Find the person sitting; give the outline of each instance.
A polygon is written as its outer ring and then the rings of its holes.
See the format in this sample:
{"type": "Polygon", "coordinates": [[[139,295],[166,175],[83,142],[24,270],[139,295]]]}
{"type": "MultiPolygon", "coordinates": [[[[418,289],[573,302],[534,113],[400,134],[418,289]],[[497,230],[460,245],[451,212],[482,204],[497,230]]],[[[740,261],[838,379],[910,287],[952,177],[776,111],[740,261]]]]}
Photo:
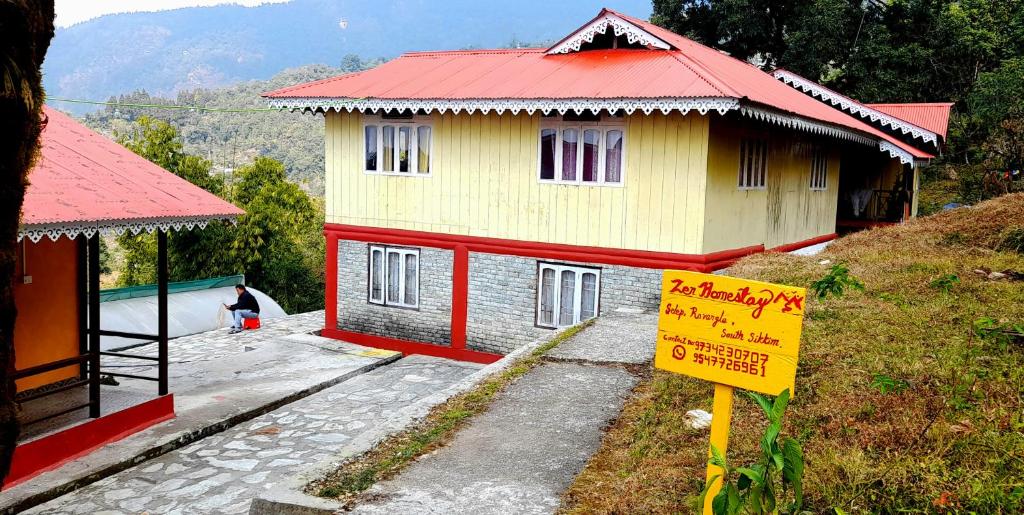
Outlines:
{"type": "Polygon", "coordinates": [[[242,284],[237,284],[235,288],[238,295],[238,299],[236,303],[231,305],[224,304],[224,307],[232,312],[234,321],[229,334],[234,334],[242,332],[242,319],[258,318],[260,310],[257,300],[242,284]]]}

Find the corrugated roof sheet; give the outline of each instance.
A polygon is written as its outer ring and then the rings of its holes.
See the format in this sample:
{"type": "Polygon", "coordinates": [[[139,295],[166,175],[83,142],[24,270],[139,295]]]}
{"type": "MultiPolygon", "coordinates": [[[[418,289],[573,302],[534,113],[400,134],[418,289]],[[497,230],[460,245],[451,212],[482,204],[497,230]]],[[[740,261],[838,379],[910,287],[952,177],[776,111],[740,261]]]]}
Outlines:
{"type": "Polygon", "coordinates": [[[273,99],[340,99],[433,100],[627,99],[724,98],[736,99],[753,106],[765,106],[804,118],[856,131],[891,143],[918,158],[930,158],[931,154],[910,146],[856,118],[823,104],[784,84],[756,67],[645,21],[605,9],[597,17],[610,13],[669,43],[675,49],[604,49],[550,55],[543,49],[476,50],[408,53],[372,69],[268,92],[264,96],[273,99]]]}
{"type": "Polygon", "coordinates": [[[887,114],[901,119],[940,135],[944,139],[946,138],[950,113],[953,103],[885,103],[881,104],[866,104],[867,106],[887,114]]]}
{"type": "Polygon", "coordinates": [[[244,214],[241,209],[165,170],[105,137],[89,129],[69,116],[49,107],[43,107],[48,121],[41,135],[40,155],[30,174],[23,207],[22,226],[125,220],[162,220],[216,218],[228,218],[244,214]]]}

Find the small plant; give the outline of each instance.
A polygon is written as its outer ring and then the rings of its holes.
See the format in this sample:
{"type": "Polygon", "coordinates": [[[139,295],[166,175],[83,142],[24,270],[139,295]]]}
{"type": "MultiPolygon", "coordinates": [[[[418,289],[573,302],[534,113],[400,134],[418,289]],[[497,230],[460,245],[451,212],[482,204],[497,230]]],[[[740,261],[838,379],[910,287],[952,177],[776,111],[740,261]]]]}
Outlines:
{"type": "Polygon", "coordinates": [[[790,391],[786,389],[772,401],[760,394],[748,392],[748,396],[760,407],[770,422],[761,439],[761,456],[757,462],[746,467],[730,467],[720,450],[713,446],[710,463],[720,467],[725,471],[724,475],[714,475],[706,485],[701,495],[701,510],[707,499],[707,494],[711,485],[719,478],[723,479],[721,490],[711,501],[714,515],[730,515],[745,513],[754,515],[779,513],[780,495],[792,489],[793,501],[781,510],[785,513],[798,513],[802,504],[802,480],[804,465],[801,445],[794,439],[787,437],[780,438],[784,414],[790,400],[790,391]]]}
{"type": "Polygon", "coordinates": [[[965,243],[966,239],[962,233],[956,232],[952,232],[944,235],[939,241],[940,245],[949,247],[962,245],[965,243]]]}
{"type": "Polygon", "coordinates": [[[1018,324],[999,321],[990,317],[982,317],[974,321],[973,325],[973,329],[975,333],[981,340],[994,345],[1004,352],[1012,342],[1024,342],[1024,324],[1018,324]]]}
{"type": "Polygon", "coordinates": [[[1004,231],[1004,232],[1001,236],[1001,240],[997,247],[997,250],[1006,251],[1012,251],[1020,254],[1024,254],[1024,228],[1020,227],[1011,227],[1004,231]]]}
{"type": "Polygon", "coordinates": [[[929,283],[929,287],[940,290],[947,294],[950,293],[955,286],[961,281],[958,276],[954,274],[945,274],[933,280],[929,283]]]}
{"type": "Polygon", "coordinates": [[[874,374],[870,383],[871,387],[875,388],[884,395],[890,393],[897,393],[909,387],[909,383],[903,380],[893,378],[884,374],[874,374]]]}
{"type": "Polygon", "coordinates": [[[838,298],[842,296],[847,289],[864,290],[864,285],[857,279],[849,274],[849,270],[844,264],[837,264],[832,266],[830,270],[825,276],[818,280],[811,283],[810,288],[819,299],[824,299],[830,295],[838,298]]]}

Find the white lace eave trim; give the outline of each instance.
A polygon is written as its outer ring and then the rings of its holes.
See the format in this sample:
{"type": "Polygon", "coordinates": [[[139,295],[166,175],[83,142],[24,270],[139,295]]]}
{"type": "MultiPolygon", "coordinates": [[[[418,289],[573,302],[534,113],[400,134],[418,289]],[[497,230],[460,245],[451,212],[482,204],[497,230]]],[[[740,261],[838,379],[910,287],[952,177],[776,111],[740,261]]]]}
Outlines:
{"type": "Polygon", "coordinates": [[[879,142],[879,148],[882,152],[886,152],[893,158],[898,158],[902,164],[914,164],[915,162],[914,156],[908,152],[889,142],[884,140],[879,142]]]}
{"type": "Polygon", "coordinates": [[[778,111],[763,108],[748,106],[742,106],[740,112],[744,115],[751,118],[798,130],[843,139],[870,146],[876,146],[877,140],[857,132],[829,124],[778,111]]]}
{"type": "Polygon", "coordinates": [[[588,110],[595,113],[605,110],[612,112],[621,110],[628,114],[640,111],[648,115],[656,111],[666,114],[675,111],[685,114],[694,110],[703,115],[714,110],[722,114],[739,108],[739,100],[734,98],[699,97],[695,98],[573,99],[375,99],[332,98],[326,97],[284,97],[269,99],[269,105],[273,108],[316,112],[321,111],[370,111],[374,113],[386,111],[424,110],[429,113],[435,111],[443,114],[447,112],[472,114],[478,112],[487,114],[493,111],[500,115],[508,111],[514,115],[524,112],[530,115],[540,112],[546,115],[554,112],[563,115],[570,111],[580,114],[588,110]]]}
{"type": "Polygon", "coordinates": [[[866,106],[849,98],[832,91],[818,84],[778,69],[772,74],[775,78],[795,88],[840,108],[840,109],[892,128],[931,144],[937,145],[938,138],[937,134],[905,121],[866,106]]]}
{"type": "Polygon", "coordinates": [[[237,217],[232,215],[206,217],[116,220],[72,222],[45,224],[34,224],[21,227],[18,236],[19,241],[26,237],[34,243],[38,243],[43,237],[47,237],[52,241],[57,241],[62,235],[74,240],[79,234],[89,238],[98,233],[122,235],[127,233],[136,234],[143,232],[151,233],[157,230],[167,231],[198,228],[203,229],[212,221],[219,220],[237,223],[237,217]]]}
{"type": "Polygon", "coordinates": [[[605,13],[604,15],[578,30],[564,40],[548,50],[547,54],[561,54],[579,51],[583,44],[592,42],[597,35],[605,34],[610,27],[616,36],[626,35],[629,44],[638,43],[644,46],[667,50],[672,47],[668,43],[645,30],[611,13],[605,13]]]}

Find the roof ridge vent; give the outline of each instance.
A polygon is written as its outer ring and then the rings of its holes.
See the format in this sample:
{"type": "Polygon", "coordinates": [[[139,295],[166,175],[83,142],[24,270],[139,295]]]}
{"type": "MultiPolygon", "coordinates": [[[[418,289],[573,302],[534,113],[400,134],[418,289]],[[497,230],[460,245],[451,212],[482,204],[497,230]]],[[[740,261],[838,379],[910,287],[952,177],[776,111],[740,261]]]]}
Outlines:
{"type": "Polygon", "coordinates": [[[668,50],[674,48],[670,44],[634,23],[607,9],[603,9],[595,18],[572,33],[548,49],[546,54],[563,54],[592,49],[625,48],[646,48],[668,50]]]}

